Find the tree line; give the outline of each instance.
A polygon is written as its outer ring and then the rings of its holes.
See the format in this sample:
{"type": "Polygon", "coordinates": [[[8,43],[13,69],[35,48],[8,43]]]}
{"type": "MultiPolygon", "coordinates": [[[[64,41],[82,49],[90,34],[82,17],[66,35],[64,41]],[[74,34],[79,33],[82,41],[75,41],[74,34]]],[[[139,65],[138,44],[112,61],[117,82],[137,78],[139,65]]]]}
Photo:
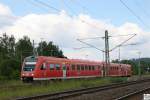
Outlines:
{"type": "Polygon", "coordinates": [[[36,53],[37,55],[41,56],[52,56],[62,58],[66,58],[63,53],[62,50],[61,51],[57,45],[56,45],[51,41],[47,42],[45,41],[41,41],[36,48],[34,46],[32,42],[28,36],[24,36],[20,39],[17,42],[13,35],[9,36],[5,33],[0,38],[0,80],[7,79],[19,79],[21,67],[22,63],[24,58],[28,56],[31,56],[36,53]]]}
{"type": "Polygon", "coordinates": [[[137,59],[123,60],[119,61],[118,59],[112,61],[113,63],[117,63],[130,64],[132,67],[132,74],[134,75],[138,75],[139,73],[139,66],[140,68],[140,73],[143,74],[150,74],[150,58],[139,58],[141,59],[137,59]]]}
{"type": "MultiPolygon", "coordinates": [[[[9,79],[19,79],[21,67],[23,60],[25,57],[35,55],[35,54],[41,56],[52,56],[62,58],[66,58],[64,55],[62,50],[60,50],[58,46],[53,43],[52,41],[47,42],[45,41],[40,41],[42,42],[38,43],[38,46],[34,47],[34,45],[28,36],[24,36],[20,39],[16,41],[15,37],[13,35],[9,36],[5,33],[0,38],[0,80],[9,79]]],[[[130,64],[132,67],[132,71],[134,75],[136,75],[138,74],[139,62],[140,61],[141,72],[142,74],[146,74],[150,72],[150,58],[143,58],[139,59],[123,60],[120,61],[116,60],[111,61],[117,63],[119,63],[130,64]]]]}

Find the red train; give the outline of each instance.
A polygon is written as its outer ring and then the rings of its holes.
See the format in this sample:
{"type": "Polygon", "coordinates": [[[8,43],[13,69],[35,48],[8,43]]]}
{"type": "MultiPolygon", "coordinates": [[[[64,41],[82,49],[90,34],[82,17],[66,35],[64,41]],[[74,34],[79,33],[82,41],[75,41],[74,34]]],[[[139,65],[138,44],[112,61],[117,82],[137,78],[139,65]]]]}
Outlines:
{"type": "MultiPolygon", "coordinates": [[[[59,58],[51,57],[39,56],[35,57],[33,56],[29,56],[31,57],[26,57],[23,63],[21,73],[21,79],[24,81],[42,80],[60,79],[80,78],[98,77],[103,77],[104,71],[104,70],[106,67],[104,62],[99,62],[84,60],[75,59],[59,58]]],[[[108,72],[107,76],[130,76],[131,74],[131,66],[126,64],[119,64],[111,63],[108,69],[109,69],[108,72]]]]}

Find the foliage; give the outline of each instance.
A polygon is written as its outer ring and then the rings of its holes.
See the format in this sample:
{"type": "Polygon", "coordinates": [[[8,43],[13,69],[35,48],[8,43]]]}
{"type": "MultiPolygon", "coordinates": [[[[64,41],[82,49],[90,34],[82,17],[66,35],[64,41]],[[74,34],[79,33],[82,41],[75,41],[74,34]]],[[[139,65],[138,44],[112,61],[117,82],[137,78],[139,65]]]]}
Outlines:
{"type": "Polygon", "coordinates": [[[39,55],[48,56],[52,56],[62,58],[66,57],[63,55],[62,49],[61,51],[58,46],[54,45],[52,41],[51,40],[48,44],[46,41],[41,41],[43,42],[40,42],[38,47],[37,48],[38,53],[39,55]]]}
{"type": "MultiPolygon", "coordinates": [[[[146,74],[150,73],[150,58],[141,58],[139,59],[124,60],[119,61],[124,64],[129,64],[133,67],[132,68],[133,75],[138,75],[139,67],[139,62],[140,64],[141,74],[146,74]]],[[[118,63],[120,62],[116,59],[116,60],[111,61],[114,63],[118,63]]]]}
{"type": "Polygon", "coordinates": [[[18,59],[21,59],[22,56],[22,59],[25,57],[32,55],[33,47],[29,37],[25,36],[17,42],[15,46],[15,51],[16,49],[15,53],[16,51],[16,55],[18,59]]]}
{"type": "MultiPolygon", "coordinates": [[[[24,58],[28,56],[32,56],[33,54],[33,46],[31,41],[29,37],[27,36],[25,36],[17,41],[16,43],[15,41],[15,37],[13,35],[9,36],[5,33],[0,38],[0,80],[11,79],[19,79],[21,65],[24,58]]],[[[59,47],[53,44],[53,42],[46,43],[45,41],[40,43],[39,43],[38,47],[37,47],[39,55],[49,56],[62,57],[66,57],[62,54],[64,53],[59,49],[59,47]],[[42,45],[42,51],[41,53],[40,49],[42,45]],[[55,52],[50,52],[53,51],[55,52]]]]}
{"type": "Polygon", "coordinates": [[[19,78],[20,72],[20,67],[19,62],[13,59],[5,59],[7,60],[3,60],[0,65],[0,74],[2,78],[3,76],[3,79],[14,79],[19,78]]]}

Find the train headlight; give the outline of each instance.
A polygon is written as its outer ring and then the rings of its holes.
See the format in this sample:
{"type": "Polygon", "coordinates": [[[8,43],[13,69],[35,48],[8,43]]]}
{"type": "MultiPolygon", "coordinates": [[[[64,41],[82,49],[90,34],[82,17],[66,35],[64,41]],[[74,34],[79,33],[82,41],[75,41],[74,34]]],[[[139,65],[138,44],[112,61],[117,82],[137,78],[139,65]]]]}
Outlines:
{"type": "Polygon", "coordinates": [[[31,76],[34,76],[34,74],[31,74],[31,76]]]}
{"type": "Polygon", "coordinates": [[[26,74],[21,74],[24,76],[26,74]]]}

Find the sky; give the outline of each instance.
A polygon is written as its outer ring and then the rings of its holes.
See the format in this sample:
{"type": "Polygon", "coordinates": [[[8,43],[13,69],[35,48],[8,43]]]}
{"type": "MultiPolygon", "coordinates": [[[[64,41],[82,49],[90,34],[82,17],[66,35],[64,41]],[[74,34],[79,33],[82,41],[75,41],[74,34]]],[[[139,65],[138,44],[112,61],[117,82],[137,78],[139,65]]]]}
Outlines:
{"type": "MultiPolygon", "coordinates": [[[[52,41],[62,49],[65,55],[69,58],[83,59],[96,60],[104,60],[104,53],[93,48],[88,48],[76,49],[82,47],[87,47],[86,45],[77,41],[77,39],[93,37],[103,37],[106,29],[110,36],[122,35],[126,35],[128,36],[114,37],[109,38],[110,48],[111,49],[126,40],[132,36],[127,34],[138,34],[125,44],[139,43],[137,45],[133,45],[123,46],[120,48],[121,52],[121,59],[130,59],[139,57],[138,52],[141,52],[141,57],[150,57],[149,51],[150,51],[149,45],[150,43],[150,18],[149,20],[150,14],[150,0],[122,0],[127,6],[126,8],[120,0],[0,0],[0,36],[5,32],[9,35],[13,34],[16,38],[16,41],[21,38],[25,35],[29,36],[31,40],[35,40],[36,43],[38,43],[42,40],[47,41],[52,41]]],[[[104,39],[99,38],[99,39],[88,40],[84,40],[84,42],[89,43],[93,45],[102,50],[104,49],[104,39]]],[[[118,48],[117,48],[110,53],[110,59],[118,59],[118,48]]]]}

